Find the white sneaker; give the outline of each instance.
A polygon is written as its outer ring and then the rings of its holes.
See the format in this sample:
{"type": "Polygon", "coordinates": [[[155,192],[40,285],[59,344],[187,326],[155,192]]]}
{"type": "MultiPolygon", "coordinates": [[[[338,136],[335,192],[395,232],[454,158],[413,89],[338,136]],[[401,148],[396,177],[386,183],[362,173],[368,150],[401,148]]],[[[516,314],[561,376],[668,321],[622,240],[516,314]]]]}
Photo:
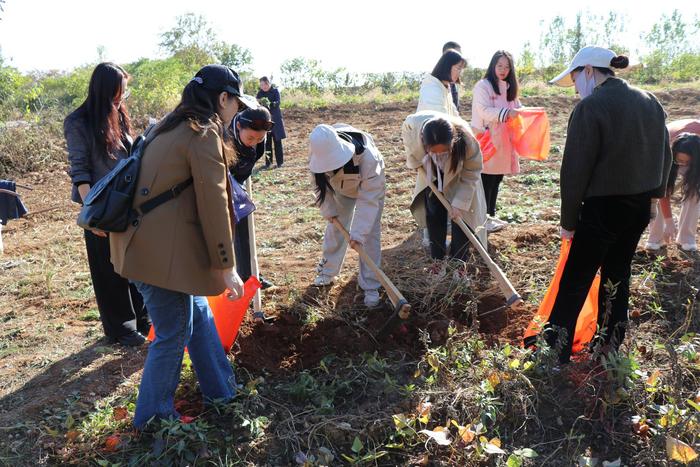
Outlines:
{"type": "Polygon", "coordinates": [[[333,284],[336,278],[329,276],[321,274],[320,274],[319,273],[314,280],[313,285],[316,287],[323,287],[328,286],[333,284]]]}
{"type": "Polygon", "coordinates": [[[367,290],[364,294],[364,305],[368,308],[373,309],[371,308],[376,308],[380,306],[380,298],[378,290],[367,290]]]}
{"type": "Polygon", "coordinates": [[[693,243],[694,244],[681,244],[681,249],[685,251],[697,251],[698,249],[697,244],[693,243]]]}
{"type": "Polygon", "coordinates": [[[646,250],[657,251],[661,248],[661,243],[647,242],[645,246],[645,248],[646,250]]]}
{"type": "Polygon", "coordinates": [[[493,218],[489,217],[488,217],[486,222],[485,227],[488,233],[496,232],[502,230],[508,224],[506,223],[501,223],[504,221],[499,221],[493,218]]]}

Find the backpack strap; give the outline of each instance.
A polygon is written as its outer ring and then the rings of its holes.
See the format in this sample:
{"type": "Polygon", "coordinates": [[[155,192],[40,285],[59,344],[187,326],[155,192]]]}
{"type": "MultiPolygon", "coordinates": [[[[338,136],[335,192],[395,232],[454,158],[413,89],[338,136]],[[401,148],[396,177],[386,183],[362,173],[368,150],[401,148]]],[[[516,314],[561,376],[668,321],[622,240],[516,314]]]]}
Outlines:
{"type": "Polygon", "coordinates": [[[193,179],[191,176],[190,178],[174,186],[169,190],[164,192],[145,202],[140,205],[137,210],[142,215],[144,215],[151,211],[162,204],[175,198],[180,195],[182,191],[183,191],[193,183],[193,179]]]}

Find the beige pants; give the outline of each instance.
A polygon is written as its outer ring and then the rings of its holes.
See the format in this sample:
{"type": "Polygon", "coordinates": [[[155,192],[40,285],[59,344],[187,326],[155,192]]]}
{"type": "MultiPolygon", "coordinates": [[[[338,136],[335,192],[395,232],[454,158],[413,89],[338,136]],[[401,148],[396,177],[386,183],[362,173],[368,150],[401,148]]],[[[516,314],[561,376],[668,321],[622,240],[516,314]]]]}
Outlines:
{"type": "MultiPolygon", "coordinates": [[[[690,197],[681,204],[681,209],[679,218],[678,233],[675,242],[681,245],[696,245],[696,237],[698,226],[698,220],[700,216],[700,198],[690,197]]],[[[665,220],[659,211],[650,225],[648,243],[663,243],[663,236],[665,225],[665,220]]]]}

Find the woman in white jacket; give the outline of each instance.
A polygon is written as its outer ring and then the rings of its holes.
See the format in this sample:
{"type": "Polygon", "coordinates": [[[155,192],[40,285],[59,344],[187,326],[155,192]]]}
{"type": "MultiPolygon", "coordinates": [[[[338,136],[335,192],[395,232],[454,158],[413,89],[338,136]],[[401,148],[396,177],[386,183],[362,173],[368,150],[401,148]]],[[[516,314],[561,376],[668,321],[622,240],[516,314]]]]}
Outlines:
{"type": "Polygon", "coordinates": [[[460,53],[453,49],[448,49],[441,57],[430,74],[425,76],[420,87],[417,111],[427,110],[441,112],[453,116],[457,116],[458,112],[453,101],[450,88],[450,83],[459,83],[461,73],[466,65],[466,61],[460,53]]]}
{"type": "Polygon", "coordinates": [[[419,227],[428,227],[431,257],[439,260],[444,258],[447,252],[445,247],[446,227],[448,218],[453,220],[450,257],[463,261],[467,260],[468,238],[453,221],[461,217],[475,233],[480,242],[486,247],[487,243],[486,231],[483,227],[486,221],[486,209],[480,175],[482,166],[482,158],[479,146],[471,131],[467,122],[457,117],[450,117],[439,112],[423,111],[406,117],[402,129],[402,136],[405,148],[408,168],[415,169],[422,167],[451,204],[452,209],[448,212],[432,192],[422,171],[418,171],[414,192],[410,209],[419,227]]]}
{"type": "MultiPolygon", "coordinates": [[[[350,227],[350,246],[354,249],[360,245],[378,267],[381,263],[381,218],[385,195],[385,182],[384,161],[370,134],[341,123],[332,126],[324,124],[319,125],[310,133],[310,150],[309,167],[314,177],[317,204],[320,208],[321,214],[328,222],[324,235],[323,257],[318,266],[314,286],[326,286],[332,284],[340,271],[347,248],[347,241],[331,222],[334,217],[342,224],[350,227]]],[[[375,274],[364,261],[360,260],[359,285],[364,290],[364,304],[369,308],[380,306],[379,291],[380,283],[375,274]]]]}
{"type": "Polygon", "coordinates": [[[495,217],[496,203],[499,187],[504,175],[516,174],[520,172],[518,156],[513,148],[507,131],[505,122],[517,114],[517,108],[522,107],[518,97],[519,88],[512,55],[504,50],[499,50],[493,56],[483,79],[476,84],[473,90],[472,117],[472,126],[476,132],[482,132],[488,129],[496,152],[490,159],[484,161],[482,180],[484,187],[488,213],[487,230],[492,233],[501,229],[508,223],[495,217]]]}

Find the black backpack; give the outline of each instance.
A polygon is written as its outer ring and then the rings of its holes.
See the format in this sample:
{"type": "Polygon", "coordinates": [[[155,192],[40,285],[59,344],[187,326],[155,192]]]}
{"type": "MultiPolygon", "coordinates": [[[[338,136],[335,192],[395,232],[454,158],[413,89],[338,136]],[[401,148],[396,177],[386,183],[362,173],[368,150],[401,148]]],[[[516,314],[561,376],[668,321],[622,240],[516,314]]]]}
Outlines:
{"type": "Polygon", "coordinates": [[[147,137],[153,127],[153,125],[133,142],[129,157],[120,161],[113,169],[93,186],[86,197],[76,223],[81,227],[88,230],[95,229],[107,232],[124,232],[130,224],[138,225],[139,217],[151,211],[161,204],[176,197],[186,188],[192,184],[192,178],[180,183],[163,193],[142,204],[136,209],[132,208],[143,153],[147,144],[147,137]]]}

